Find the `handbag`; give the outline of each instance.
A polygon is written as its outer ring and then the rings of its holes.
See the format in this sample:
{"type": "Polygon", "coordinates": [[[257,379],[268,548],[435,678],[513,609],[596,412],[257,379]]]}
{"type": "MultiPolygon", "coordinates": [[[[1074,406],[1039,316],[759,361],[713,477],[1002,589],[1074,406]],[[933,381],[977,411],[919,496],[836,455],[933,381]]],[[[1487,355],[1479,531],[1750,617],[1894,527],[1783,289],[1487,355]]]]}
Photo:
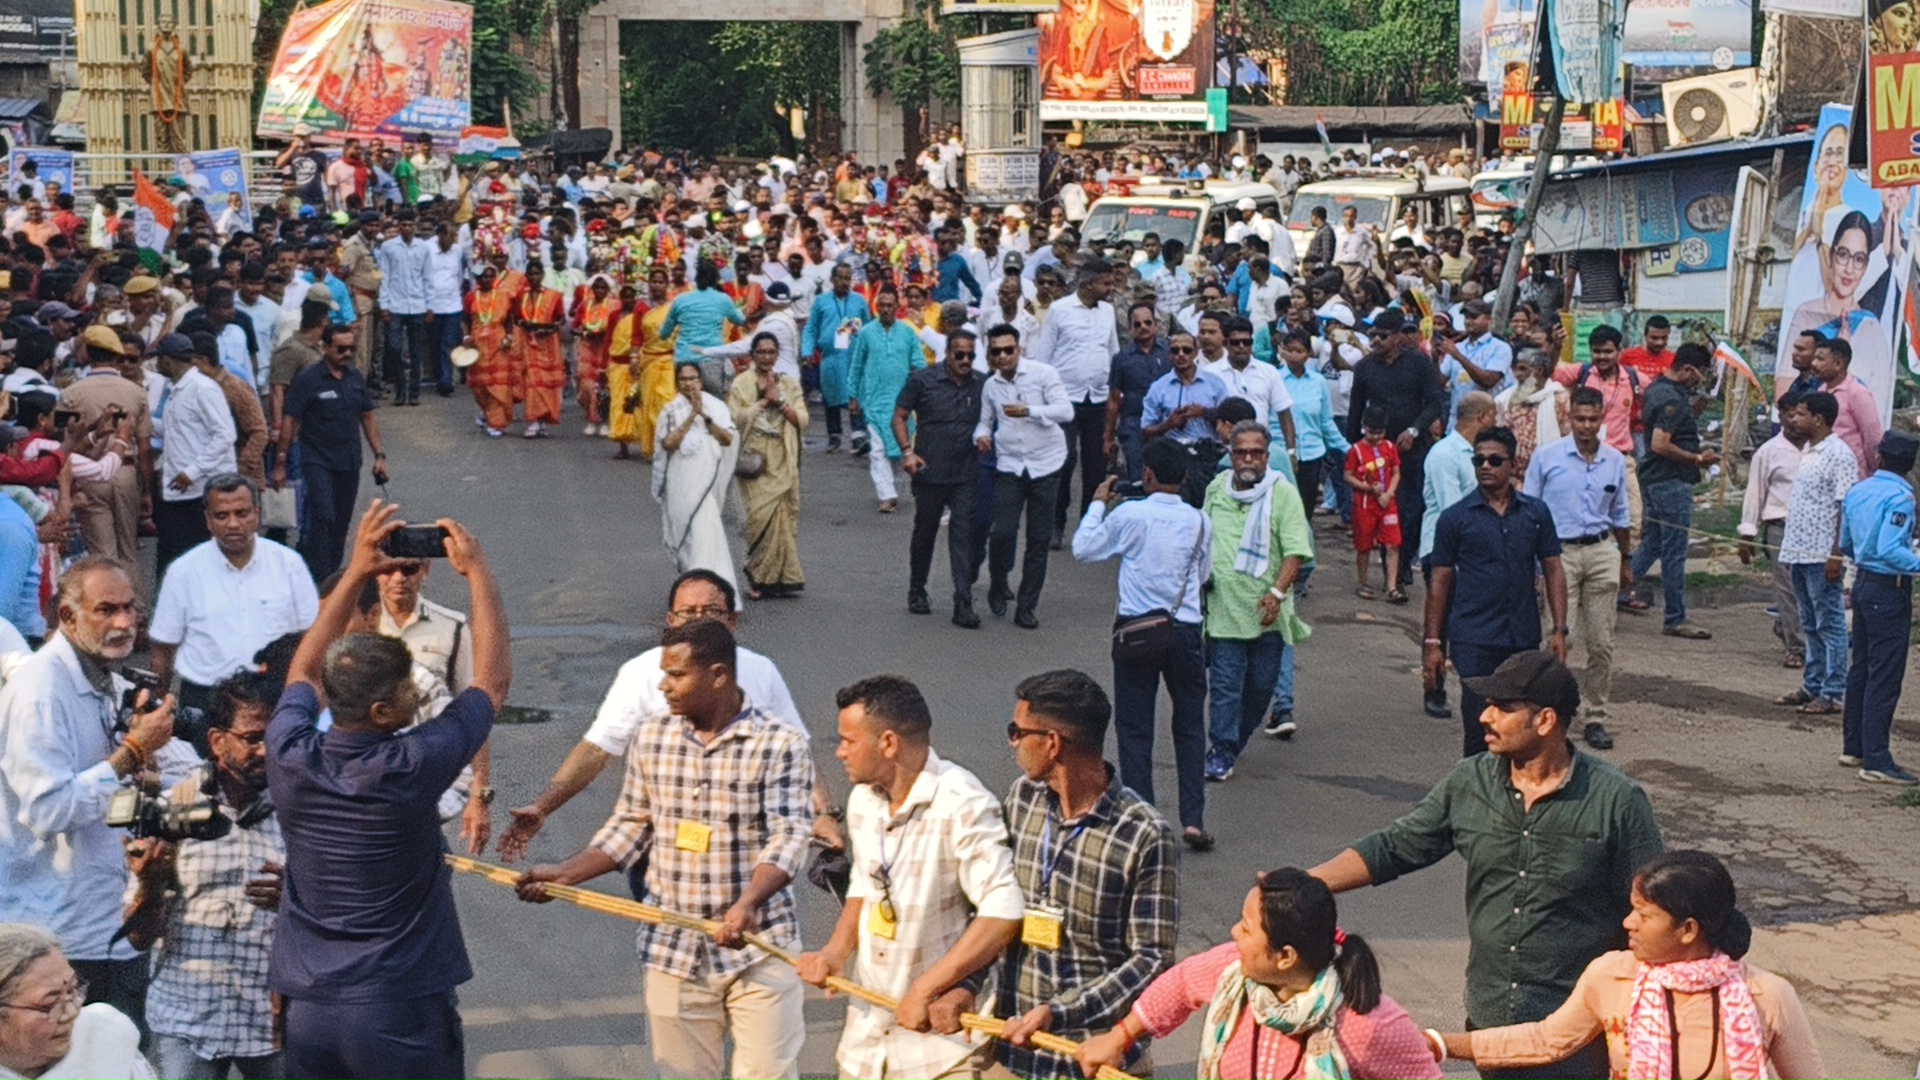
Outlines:
{"type": "Polygon", "coordinates": [[[1173,609],[1157,608],[1119,622],[1112,632],[1111,658],[1117,663],[1141,664],[1157,662],[1172,650],[1176,640],[1177,628],[1175,613],[1184,603],[1190,590],[1185,585],[1201,555],[1206,535],[1204,520],[1197,529],[1193,552],[1182,582],[1182,591],[1173,609]]]}
{"type": "Polygon", "coordinates": [[[260,518],[262,527],[268,529],[293,529],[297,527],[297,498],[293,488],[290,484],[280,488],[267,488],[262,492],[260,518]]]}
{"type": "Polygon", "coordinates": [[[739,451],[736,459],[735,476],[740,479],[756,479],[764,474],[767,462],[765,454],[760,451],[744,448],[739,451]]]}

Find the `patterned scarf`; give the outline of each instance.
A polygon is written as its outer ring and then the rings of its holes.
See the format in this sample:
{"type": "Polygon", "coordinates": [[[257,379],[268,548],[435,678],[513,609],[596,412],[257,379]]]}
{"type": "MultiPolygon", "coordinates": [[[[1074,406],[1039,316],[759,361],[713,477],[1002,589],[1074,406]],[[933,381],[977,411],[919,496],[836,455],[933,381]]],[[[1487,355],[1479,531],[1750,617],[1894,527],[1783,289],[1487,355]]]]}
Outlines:
{"type": "Polygon", "coordinates": [[[1243,977],[1241,964],[1236,960],[1221,973],[1203,1023],[1198,1073],[1202,1080],[1219,1080],[1226,1047],[1243,1009],[1250,1010],[1257,1024],[1289,1036],[1305,1036],[1301,1076],[1307,1080],[1347,1080],[1351,1074],[1336,1035],[1336,1018],[1345,1002],[1333,964],[1323,968],[1309,989],[1282,1003],[1271,988],[1243,977]]]}
{"type": "Polygon", "coordinates": [[[1723,1046],[1730,1080],[1758,1080],[1768,1074],[1763,1023],[1744,977],[1743,965],[1720,951],[1707,958],[1659,965],[1640,964],[1633,987],[1627,1030],[1629,1055],[1628,1080],[1665,1080],[1676,1075],[1677,1062],[1673,1061],[1675,1033],[1670,1028],[1665,992],[1698,993],[1717,990],[1723,1046]]]}

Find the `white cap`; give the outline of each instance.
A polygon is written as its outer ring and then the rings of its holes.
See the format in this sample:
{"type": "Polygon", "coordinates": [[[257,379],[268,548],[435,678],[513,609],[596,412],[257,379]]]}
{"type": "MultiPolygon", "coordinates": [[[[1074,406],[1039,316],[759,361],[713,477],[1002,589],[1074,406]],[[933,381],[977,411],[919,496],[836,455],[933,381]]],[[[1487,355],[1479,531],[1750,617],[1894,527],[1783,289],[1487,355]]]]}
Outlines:
{"type": "Polygon", "coordinates": [[[751,220],[746,223],[742,229],[742,235],[747,239],[751,240],[761,238],[764,234],[764,230],[757,220],[751,220]]]}
{"type": "Polygon", "coordinates": [[[1027,217],[1025,211],[1017,204],[1010,204],[1002,212],[1002,217],[1011,218],[1017,220],[1023,220],[1027,217]]]}
{"type": "Polygon", "coordinates": [[[744,200],[740,200],[733,203],[732,210],[735,213],[751,213],[753,209],[752,204],[744,200]]]}
{"type": "Polygon", "coordinates": [[[1385,146],[1379,148],[1378,152],[1379,156],[1384,157],[1393,156],[1396,152],[1393,148],[1385,146]]]}
{"type": "Polygon", "coordinates": [[[1373,153],[1370,158],[1370,162],[1373,164],[1380,164],[1382,161],[1382,155],[1378,153],[1373,153]]]}
{"type": "Polygon", "coordinates": [[[684,225],[689,228],[696,227],[705,228],[708,223],[707,218],[704,212],[697,212],[688,216],[685,220],[684,225]]]}
{"type": "Polygon", "coordinates": [[[1236,204],[1236,209],[1243,211],[1255,210],[1256,206],[1255,200],[1250,197],[1242,197],[1236,204]]]}
{"type": "Polygon", "coordinates": [[[1237,169],[1244,168],[1247,164],[1247,160],[1244,155],[1235,154],[1232,159],[1232,166],[1237,169]]]}

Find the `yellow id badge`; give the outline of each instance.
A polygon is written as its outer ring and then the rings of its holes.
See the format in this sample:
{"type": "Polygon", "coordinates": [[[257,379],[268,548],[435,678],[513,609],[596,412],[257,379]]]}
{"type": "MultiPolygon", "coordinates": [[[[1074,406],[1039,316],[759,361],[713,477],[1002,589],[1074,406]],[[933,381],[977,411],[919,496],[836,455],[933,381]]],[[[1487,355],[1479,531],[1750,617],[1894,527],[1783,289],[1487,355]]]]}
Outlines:
{"type": "Polygon", "coordinates": [[[868,932],[875,938],[890,941],[895,940],[897,931],[897,921],[889,916],[884,905],[876,903],[867,906],[868,916],[868,932]]]}
{"type": "Polygon", "coordinates": [[[1027,946],[1053,951],[1060,949],[1062,935],[1063,913],[1053,910],[1029,908],[1023,919],[1021,941],[1027,946]]]}
{"type": "Polygon", "coordinates": [[[677,827],[675,847],[679,850],[703,855],[709,851],[712,837],[712,828],[707,825],[681,819],[677,827]]]}

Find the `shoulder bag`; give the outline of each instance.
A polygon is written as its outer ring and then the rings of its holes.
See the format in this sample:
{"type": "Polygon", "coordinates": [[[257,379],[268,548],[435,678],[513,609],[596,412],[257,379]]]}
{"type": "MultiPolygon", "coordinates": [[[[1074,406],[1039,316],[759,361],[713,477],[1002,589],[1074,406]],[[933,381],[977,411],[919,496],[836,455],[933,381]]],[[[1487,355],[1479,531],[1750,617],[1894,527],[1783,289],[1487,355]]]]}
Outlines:
{"type": "Polygon", "coordinates": [[[1201,517],[1187,571],[1182,580],[1182,590],[1172,610],[1160,608],[1124,620],[1113,629],[1111,656],[1116,663],[1142,664],[1157,662],[1173,649],[1176,638],[1176,613],[1184,603],[1190,590],[1185,584],[1201,557],[1206,535],[1203,511],[1195,511],[1201,517]]]}

